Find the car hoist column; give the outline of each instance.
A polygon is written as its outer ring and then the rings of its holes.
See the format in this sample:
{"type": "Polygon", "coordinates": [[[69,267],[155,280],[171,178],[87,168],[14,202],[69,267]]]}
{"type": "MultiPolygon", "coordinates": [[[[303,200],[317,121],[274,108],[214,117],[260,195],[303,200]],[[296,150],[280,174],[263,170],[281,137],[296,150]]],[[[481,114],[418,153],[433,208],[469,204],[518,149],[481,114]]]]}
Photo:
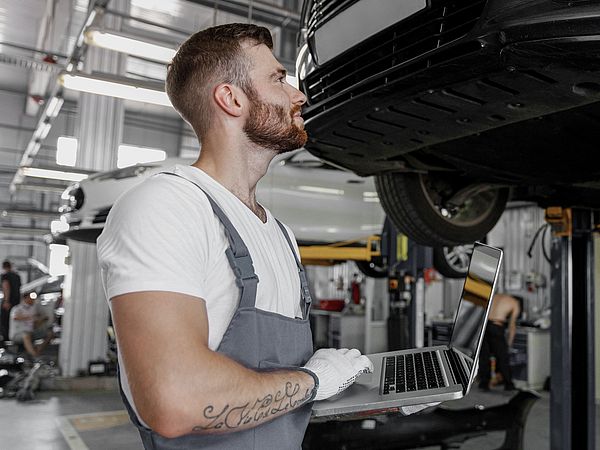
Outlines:
{"type": "Polygon", "coordinates": [[[595,450],[595,428],[594,299],[594,262],[592,233],[598,230],[600,215],[597,211],[555,207],[546,209],[546,219],[553,228],[552,248],[551,291],[552,318],[551,335],[551,413],[550,432],[552,450],[595,450]]]}
{"type": "Polygon", "coordinates": [[[433,266],[432,249],[412,242],[404,235],[398,232],[389,219],[385,220],[382,238],[382,254],[387,265],[389,282],[388,288],[390,309],[387,326],[388,330],[388,351],[408,348],[424,347],[424,282],[423,275],[425,269],[433,266]]]}

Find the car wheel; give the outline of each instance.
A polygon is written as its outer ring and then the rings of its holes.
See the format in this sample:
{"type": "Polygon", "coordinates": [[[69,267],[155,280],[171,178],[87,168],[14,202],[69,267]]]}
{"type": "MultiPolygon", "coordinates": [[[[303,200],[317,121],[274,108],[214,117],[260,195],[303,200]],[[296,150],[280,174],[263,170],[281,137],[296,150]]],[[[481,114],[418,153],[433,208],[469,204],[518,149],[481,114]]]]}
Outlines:
{"type": "Polygon", "coordinates": [[[371,261],[355,261],[356,264],[359,270],[366,276],[374,278],[384,278],[388,276],[388,271],[387,267],[383,267],[378,265],[371,261]]]}
{"type": "Polygon", "coordinates": [[[473,251],[473,244],[465,244],[452,247],[438,247],[433,249],[433,261],[434,267],[442,276],[449,278],[464,278],[467,274],[471,255],[473,251]]]}
{"type": "Polygon", "coordinates": [[[456,181],[461,181],[457,176],[445,178],[428,175],[408,173],[396,174],[376,175],[376,187],[383,208],[396,227],[414,241],[420,244],[434,247],[449,246],[473,242],[484,237],[496,223],[504,210],[508,197],[508,189],[484,184],[456,185],[456,181]]]}

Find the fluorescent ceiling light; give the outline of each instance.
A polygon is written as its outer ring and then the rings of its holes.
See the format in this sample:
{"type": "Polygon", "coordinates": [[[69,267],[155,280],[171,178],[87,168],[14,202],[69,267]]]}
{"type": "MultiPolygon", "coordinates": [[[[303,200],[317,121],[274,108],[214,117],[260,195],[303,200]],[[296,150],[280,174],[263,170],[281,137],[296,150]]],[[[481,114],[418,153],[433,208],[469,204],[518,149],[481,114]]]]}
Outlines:
{"type": "Polygon", "coordinates": [[[331,195],[337,195],[339,196],[344,195],[344,190],[328,188],[317,186],[298,186],[297,189],[301,191],[312,192],[331,195]]]}
{"type": "Polygon", "coordinates": [[[51,128],[51,124],[48,122],[42,122],[35,131],[33,137],[34,139],[38,141],[42,141],[47,137],[49,133],[51,128]]]}
{"type": "Polygon", "coordinates": [[[376,231],[381,230],[382,226],[381,224],[370,224],[366,225],[361,225],[360,227],[361,231],[376,231]]]}
{"type": "Polygon", "coordinates": [[[56,117],[59,113],[62,106],[64,102],[63,98],[58,96],[54,96],[50,101],[47,106],[46,111],[47,116],[52,118],[56,117]]]}
{"type": "Polygon", "coordinates": [[[77,139],[73,137],[60,136],[57,141],[57,146],[56,163],[60,165],[75,167],[76,162],[78,143],[77,139]]]}
{"type": "Polygon", "coordinates": [[[23,176],[28,177],[34,177],[39,178],[60,180],[71,181],[80,181],[88,177],[88,175],[80,173],[72,172],[65,172],[56,170],[36,168],[30,167],[24,167],[20,169],[23,176]]]}
{"type": "Polygon", "coordinates": [[[134,146],[123,144],[121,144],[118,149],[117,167],[122,168],[134,165],[140,163],[145,163],[158,161],[162,161],[166,159],[166,152],[162,150],[150,148],[134,146]]]}
{"type": "Polygon", "coordinates": [[[69,230],[69,225],[64,217],[62,217],[58,220],[51,221],[50,228],[50,230],[52,234],[65,232],[69,230]]]}
{"type": "Polygon", "coordinates": [[[85,32],[85,41],[87,44],[103,48],[160,62],[169,63],[173,58],[176,52],[176,49],[144,41],[136,37],[114,31],[109,31],[94,29],[90,29],[85,32]]]}
{"type": "Polygon", "coordinates": [[[377,192],[372,192],[366,191],[364,192],[363,193],[363,201],[368,202],[380,202],[377,192]]]}
{"type": "Polygon", "coordinates": [[[129,79],[124,77],[116,77],[104,74],[90,75],[79,73],[68,73],[64,72],[59,77],[59,82],[67,89],[114,97],[166,106],[172,106],[166,94],[160,84],[156,83],[149,83],[141,81],[129,79]]]}

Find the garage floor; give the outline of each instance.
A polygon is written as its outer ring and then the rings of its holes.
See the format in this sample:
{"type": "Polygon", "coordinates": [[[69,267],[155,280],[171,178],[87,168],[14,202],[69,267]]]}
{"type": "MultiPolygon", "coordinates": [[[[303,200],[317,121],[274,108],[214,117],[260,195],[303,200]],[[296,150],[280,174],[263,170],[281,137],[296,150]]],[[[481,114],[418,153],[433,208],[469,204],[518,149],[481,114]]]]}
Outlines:
{"type": "MultiPolygon", "coordinates": [[[[122,405],[118,392],[114,391],[90,391],[66,392],[58,391],[37,393],[36,400],[24,403],[11,399],[0,400],[0,448],[4,449],[103,450],[129,450],[142,449],[137,432],[130,423],[122,405]]],[[[549,449],[549,398],[547,393],[541,393],[542,397],[533,407],[529,415],[524,448],[531,450],[542,450],[549,449]]],[[[460,448],[464,450],[477,450],[498,448],[503,440],[504,432],[496,432],[467,441],[460,448]]],[[[459,401],[465,403],[465,407],[476,403],[490,405],[505,401],[507,397],[503,391],[494,391],[485,393],[474,391],[467,398],[459,401]]],[[[600,442],[600,406],[596,416],[597,424],[596,428],[597,442],[600,442]]]]}

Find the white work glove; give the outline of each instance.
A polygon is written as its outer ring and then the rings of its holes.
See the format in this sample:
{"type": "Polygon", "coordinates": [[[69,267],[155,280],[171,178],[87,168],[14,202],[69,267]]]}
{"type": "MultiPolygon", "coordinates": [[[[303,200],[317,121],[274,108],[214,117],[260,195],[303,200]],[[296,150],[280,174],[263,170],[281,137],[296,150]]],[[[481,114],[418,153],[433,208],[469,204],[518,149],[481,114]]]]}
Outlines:
{"type": "Polygon", "coordinates": [[[418,405],[414,405],[401,407],[401,412],[405,415],[409,415],[414,414],[423,410],[430,407],[439,405],[440,403],[441,402],[437,402],[433,403],[429,403],[418,405]]]}
{"type": "Polygon", "coordinates": [[[318,380],[318,385],[316,394],[314,400],[323,400],[341,392],[353,383],[360,374],[365,373],[369,373],[373,371],[373,366],[369,358],[361,354],[359,350],[337,349],[330,348],[328,349],[320,349],[316,351],[303,368],[313,373],[318,380]]]}

